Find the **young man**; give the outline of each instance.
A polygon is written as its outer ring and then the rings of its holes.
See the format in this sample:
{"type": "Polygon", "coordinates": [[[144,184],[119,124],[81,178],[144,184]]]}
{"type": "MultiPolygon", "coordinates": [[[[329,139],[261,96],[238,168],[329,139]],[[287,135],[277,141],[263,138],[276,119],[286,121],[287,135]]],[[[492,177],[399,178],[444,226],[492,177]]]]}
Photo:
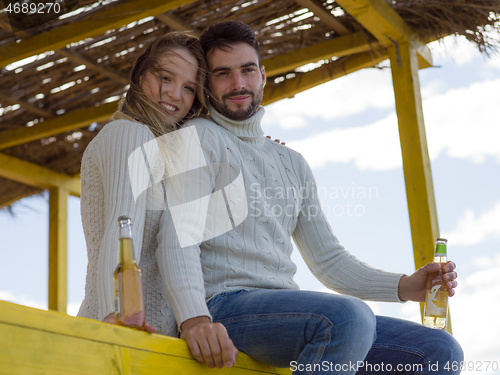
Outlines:
{"type": "MultiPolygon", "coordinates": [[[[264,137],[260,124],[265,111],[260,105],[266,80],[255,35],[249,27],[239,22],[227,21],[208,28],[200,38],[208,62],[211,120],[194,120],[208,164],[233,166],[242,174],[247,201],[243,203],[248,210],[246,218],[231,230],[195,245],[181,247],[175,239],[174,220],[165,220],[162,241],[169,242],[166,252],[158,254],[169,288],[166,292],[172,304],[181,333],[196,358],[212,367],[233,366],[239,349],[261,362],[275,366],[292,368],[299,374],[369,373],[375,371],[425,373],[439,369],[439,373],[451,372],[464,357],[459,344],[445,331],[429,329],[417,324],[393,318],[374,316],[371,310],[361,299],[398,302],[410,300],[424,301],[426,276],[440,267],[429,263],[410,276],[375,269],[355,258],[339,244],[321,210],[314,178],[309,167],[301,155],[264,137]],[[293,279],[296,267],[290,258],[292,237],[313,274],[326,286],[343,295],[301,291],[293,279]]],[[[445,268],[445,278],[450,297],[454,294],[457,276],[454,262],[448,262],[445,268]]],[[[233,201],[230,195],[225,201],[229,207],[233,201]]]]}

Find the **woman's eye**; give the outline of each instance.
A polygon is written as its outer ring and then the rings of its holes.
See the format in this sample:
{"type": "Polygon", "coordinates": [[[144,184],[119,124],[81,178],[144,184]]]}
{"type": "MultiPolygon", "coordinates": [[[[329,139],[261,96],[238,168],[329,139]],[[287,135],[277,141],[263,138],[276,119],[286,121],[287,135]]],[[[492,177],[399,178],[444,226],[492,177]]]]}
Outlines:
{"type": "Polygon", "coordinates": [[[170,78],[166,76],[162,76],[161,79],[164,81],[169,82],[170,80],[170,78]]]}
{"type": "Polygon", "coordinates": [[[186,88],[189,92],[194,93],[195,93],[195,89],[191,87],[187,86],[186,88]]]}

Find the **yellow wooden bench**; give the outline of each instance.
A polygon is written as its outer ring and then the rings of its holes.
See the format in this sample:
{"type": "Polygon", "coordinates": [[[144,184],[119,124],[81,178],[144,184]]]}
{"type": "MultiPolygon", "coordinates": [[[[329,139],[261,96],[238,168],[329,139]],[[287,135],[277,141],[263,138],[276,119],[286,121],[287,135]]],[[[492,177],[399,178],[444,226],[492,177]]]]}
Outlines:
{"type": "Polygon", "coordinates": [[[1,375],[20,374],[34,375],[39,374],[103,374],[107,375],[118,374],[166,374],[170,375],[201,374],[230,374],[239,375],[276,374],[287,375],[291,374],[291,370],[274,368],[256,361],[242,353],[238,356],[236,365],[229,369],[210,369],[205,365],[201,364],[192,357],[184,340],[144,332],[83,318],[74,317],[53,311],[40,310],[6,302],[0,300],[0,371],[1,375]]]}

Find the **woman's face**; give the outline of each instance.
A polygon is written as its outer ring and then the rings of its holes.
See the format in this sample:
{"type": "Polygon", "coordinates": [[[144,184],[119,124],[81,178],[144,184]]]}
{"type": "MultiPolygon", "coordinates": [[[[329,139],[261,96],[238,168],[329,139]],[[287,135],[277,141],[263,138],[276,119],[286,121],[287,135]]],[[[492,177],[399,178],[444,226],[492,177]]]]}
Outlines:
{"type": "Polygon", "coordinates": [[[148,71],[140,80],[140,86],[143,92],[153,101],[158,103],[165,112],[165,120],[176,123],[180,121],[186,116],[194,102],[198,85],[197,81],[198,65],[196,58],[184,49],[175,49],[173,53],[169,51],[162,55],[158,60],[159,66],[159,71],[148,71]]]}

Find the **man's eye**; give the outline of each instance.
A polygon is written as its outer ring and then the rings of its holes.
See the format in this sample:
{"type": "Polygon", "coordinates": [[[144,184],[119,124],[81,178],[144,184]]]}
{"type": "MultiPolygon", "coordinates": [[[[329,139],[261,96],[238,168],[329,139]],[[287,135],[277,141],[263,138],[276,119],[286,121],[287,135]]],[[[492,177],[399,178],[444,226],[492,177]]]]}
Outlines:
{"type": "Polygon", "coordinates": [[[224,71],[220,71],[222,72],[217,72],[215,75],[215,77],[225,77],[229,75],[229,73],[224,71]]]}
{"type": "Polygon", "coordinates": [[[251,73],[255,71],[255,68],[249,67],[250,68],[245,68],[243,69],[243,73],[251,73]]]}

